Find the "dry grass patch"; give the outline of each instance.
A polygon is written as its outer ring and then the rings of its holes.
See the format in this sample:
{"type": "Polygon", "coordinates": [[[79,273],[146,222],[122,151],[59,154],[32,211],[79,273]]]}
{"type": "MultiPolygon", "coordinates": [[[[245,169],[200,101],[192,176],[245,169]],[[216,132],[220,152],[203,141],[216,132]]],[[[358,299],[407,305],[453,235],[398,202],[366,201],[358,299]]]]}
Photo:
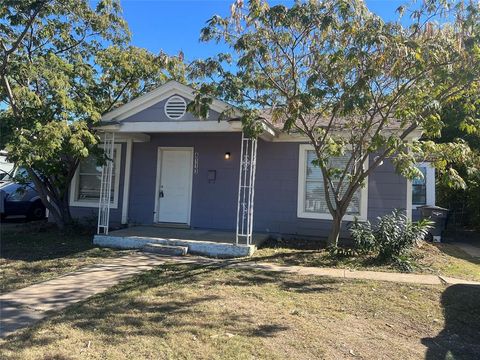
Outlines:
{"type": "Polygon", "coordinates": [[[427,272],[470,280],[480,281],[480,259],[471,256],[453,244],[442,243],[440,244],[429,244],[417,250],[415,254],[415,260],[419,267],[425,272],[427,272]]]}
{"type": "Polygon", "coordinates": [[[5,340],[0,349],[0,358],[7,360],[20,359],[213,359],[404,359],[425,358],[428,350],[436,359],[447,351],[456,356],[470,356],[480,350],[480,316],[477,299],[480,294],[480,288],[465,287],[414,286],[364,281],[341,281],[328,278],[221,268],[216,266],[178,265],[162,265],[108,291],[5,340]]]}
{"type": "MultiPolygon", "coordinates": [[[[264,247],[254,253],[253,259],[258,261],[273,262],[286,265],[291,265],[321,267],[347,268],[352,269],[378,271],[397,272],[400,270],[394,265],[381,263],[371,256],[355,256],[332,258],[326,250],[297,249],[278,247],[264,247]]],[[[424,242],[421,247],[413,250],[412,255],[412,266],[415,273],[432,274],[449,276],[463,279],[480,281],[480,259],[472,257],[452,244],[434,244],[424,242]]]]}

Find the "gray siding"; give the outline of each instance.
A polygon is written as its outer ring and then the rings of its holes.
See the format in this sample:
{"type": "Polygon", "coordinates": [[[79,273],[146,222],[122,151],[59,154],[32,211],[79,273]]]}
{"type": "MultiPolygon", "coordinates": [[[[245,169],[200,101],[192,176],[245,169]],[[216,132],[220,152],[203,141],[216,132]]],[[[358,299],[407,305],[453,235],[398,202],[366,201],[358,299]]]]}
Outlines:
{"type": "MultiPolygon", "coordinates": [[[[133,143],[132,170],[128,217],[131,224],[152,224],[154,219],[155,189],[158,147],[193,147],[198,156],[199,169],[198,174],[193,175],[192,193],[191,226],[195,228],[235,230],[236,220],[240,143],[240,133],[211,133],[207,134],[188,133],[184,134],[151,134],[151,141],[147,143],[133,143]],[[207,178],[207,170],[216,170],[216,182],[210,183],[207,178]],[[231,160],[224,160],[224,152],[231,152],[231,160]]],[[[299,143],[278,143],[259,140],[258,146],[256,186],[255,190],[254,231],[267,233],[322,237],[328,234],[330,227],[330,220],[304,219],[297,217],[298,164],[299,143]]],[[[372,220],[396,208],[404,209],[406,205],[407,181],[395,173],[392,163],[387,161],[369,177],[368,218],[372,220]]],[[[120,223],[125,156],[125,147],[123,145],[119,203],[119,208],[111,211],[112,223],[120,223]]],[[[72,212],[75,216],[96,215],[97,209],[73,208],[72,212]]],[[[348,234],[344,227],[343,236],[348,234]]]]}
{"type": "MultiPolygon", "coordinates": [[[[257,172],[255,199],[254,226],[257,231],[297,235],[324,236],[328,234],[331,222],[327,220],[297,218],[297,206],[299,150],[299,143],[275,143],[259,141],[258,149],[257,172]]],[[[406,205],[406,195],[407,183],[405,179],[395,173],[394,168],[390,161],[386,161],[382,166],[377,169],[369,179],[368,186],[368,218],[372,220],[396,208],[404,209],[406,205]]],[[[345,221],[342,236],[348,235],[345,221]]]]}
{"type": "MultiPolygon", "coordinates": [[[[173,120],[167,117],[164,110],[165,103],[167,102],[169,98],[167,98],[129,117],[125,118],[122,122],[166,122],[189,121],[206,121],[199,119],[192,114],[187,112],[183,117],[177,120],[173,120]]],[[[217,111],[210,110],[209,116],[207,121],[218,121],[220,115],[217,111]]],[[[183,97],[187,104],[191,101],[183,96],[183,97]]],[[[171,95],[174,96],[180,96],[178,95],[171,95]]]]}
{"type": "Polygon", "coordinates": [[[259,141],[258,148],[256,185],[255,192],[254,225],[256,231],[298,235],[323,236],[329,232],[330,220],[304,219],[297,217],[297,207],[299,148],[299,143],[272,143],[259,141]]]}
{"type": "Polygon", "coordinates": [[[418,221],[422,219],[422,217],[420,209],[413,207],[412,212],[412,220],[414,221],[418,221]]]}
{"type": "MultiPolygon", "coordinates": [[[[393,163],[387,160],[384,164],[377,168],[369,180],[369,187],[368,218],[374,221],[376,217],[381,216],[395,209],[405,210],[407,205],[407,180],[396,173],[393,163]]],[[[370,156],[370,161],[373,161],[374,156],[370,156]]]]}
{"type": "Polygon", "coordinates": [[[134,143],[132,158],[132,172],[130,196],[129,217],[130,222],[137,224],[151,224],[154,218],[155,188],[158,147],[164,146],[193,147],[198,156],[199,172],[193,175],[192,193],[191,226],[200,228],[235,229],[238,180],[240,145],[241,134],[237,133],[221,133],[203,134],[187,133],[185,134],[151,134],[151,141],[147,143],[134,143]],[[208,170],[216,170],[216,179],[215,183],[209,183],[207,177],[208,170]],[[224,160],[224,152],[231,152],[230,160],[224,160]]]}

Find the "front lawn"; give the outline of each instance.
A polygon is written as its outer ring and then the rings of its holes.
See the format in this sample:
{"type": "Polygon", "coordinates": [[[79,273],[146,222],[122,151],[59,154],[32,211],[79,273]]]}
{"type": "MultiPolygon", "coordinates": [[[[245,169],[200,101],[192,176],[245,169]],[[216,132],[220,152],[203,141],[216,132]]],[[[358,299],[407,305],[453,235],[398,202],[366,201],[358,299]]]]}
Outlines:
{"type": "Polygon", "coordinates": [[[35,222],[33,223],[9,223],[0,225],[0,293],[4,293],[36,283],[50,279],[92,263],[101,262],[103,258],[119,256],[124,253],[110,249],[102,249],[94,246],[92,242],[93,234],[80,231],[72,231],[66,234],[62,234],[52,226],[44,222],[35,222]]]}
{"type": "Polygon", "coordinates": [[[7,360],[24,359],[232,359],[443,359],[447,353],[456,358],[473,358],[480,353],[480,310],[478,304],[480,287],[458,285],[447,288],[440,286],[417,286],[367,281],[348,281],[309,276],[222,268],[213,266],[167,264],[140,275],[42,322],[32,328],[24,330],[4,340],[0,347],[0,358],[7,360]]]}
{"type": "MultiPolygon", "coordinates": [[[[326,250],[312,250],[312,245],[299,242],[299,246],[295,248],[287,247],[282,247],[282,244],[268,243],[254,253],[253,259],[257,261],[268,262],[273,262],[281,264],[292,265],[320,267],[330,267],[380,271],[393,271],[398,272],[399,268],[393,265],[379,263],[376,259],[370,256],[355,256],[332,258],[326,250]],[[304,249],[300,248],[305,245],[304,249]]],[[[463,279],[480,281],[480,259],[472,257],[459,248],[452,244],[443,243],[439,244],[435,244],[424,242],[420,248],[416,248],[412,253],[411,264],[415,273],[423,273],[441,275],[460,278],[463,279]]],[[[286,242],[287,246],[292,245],[294,241],[286,242]]]]}

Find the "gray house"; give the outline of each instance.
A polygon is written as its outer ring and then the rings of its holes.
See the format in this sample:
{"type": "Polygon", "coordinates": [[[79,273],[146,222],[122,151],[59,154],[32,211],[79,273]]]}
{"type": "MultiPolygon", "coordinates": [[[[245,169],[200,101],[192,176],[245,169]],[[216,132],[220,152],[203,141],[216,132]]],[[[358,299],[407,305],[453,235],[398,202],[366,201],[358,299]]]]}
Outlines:
{"type": "MultiPolygon", "coordinates": [[[[96,243],[108,246],[137,247],[152,243],[187,246],[190,251],[225,256],[232,256],[251,253],[255,242],[266,236],[321,237],[328,235],[331,222],[323,194],[321,172],[311,164],[315,154],[305,138],[284,133],[267,120],[263,121],[263,132],[258,139],[244,138],[241,122],[236,118],[219,120],[219,114],[229,106],[221,101],[213,101],[208,119],[202,121],[186,111],[186,106],[193,98],[193,89],[172,81],[132,101],[105,115],[100,129],[104,134],[106,153],[114,160],[102,168],[97,167],[94,160],[85,161],[79,166],[71,187],[70,200],[72,214],[77,217],[98,217],[99,233],[95,238],[96,243]],[[210,240],[224,247],[213,251],[202,251],[204,245],[210,240]],[[110,231],[108,229],[124,226],[124,230],[110,231]]],[[[373,219],[394,209],[405,209],[410,217],[412,213],[412,183],[395,173],[392,164],[388,160],[369,177],[367,186],[357,193],[345,219],[373,219]]]]}

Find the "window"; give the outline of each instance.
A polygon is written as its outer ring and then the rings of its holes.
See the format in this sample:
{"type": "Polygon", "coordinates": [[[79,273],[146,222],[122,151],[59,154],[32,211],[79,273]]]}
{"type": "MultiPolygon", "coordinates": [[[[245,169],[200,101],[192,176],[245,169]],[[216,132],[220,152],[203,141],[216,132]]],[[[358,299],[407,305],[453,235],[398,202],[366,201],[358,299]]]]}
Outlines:
{"type": "MultiPolygon", "coordinates": [[[[312,147],[308,145],[300,145],[299,166],[298,206],[297,213],[297,217],[306,218],[331,219],[327,204],[325,197],[323,178],[320,168],[311,163],[317,158],[312,147]]],[[[352,220],[355,216],[361,219],[366,219],[368,190],[366,187],[357,190],[347,210],[345,219],[352,220]]],[[[345,167],[349,159],[349,154],[341,157],[332,158],[333,166],[340,168],[345,167]]]]}
{"type": "MultiPolygon", "coordinates": [[[[81,162],[72,181],[70,196],[70,205],[73,206],[98,207],[100,192],[100,185],[102,169],[102,166],[98,166],[95,157],[89,157],[81,162]]],[[[118,207],[118,198],[119,186],[120,170],[121,144],[116,144],[114,150],[114,158],[112,179],[111,202],[113,208],[118,207]]]]}
{"type": "Polygon", "coordinates": [[[412,180],[412,203],[415,205],[425,205],[426,203],[426,194],[427,196],[426,187],[426,167],[422,166],[420,167],[419,165],[418,169],[422,172],[423,176],[424,177],[418,177],[412,180]]]}
{"type": "Polygon", "coordinates": [[[417,167],[423,175],[423,177],[419,177],[412,180],[412,205],[416,206],[429,205],[435,205],[435,170],[430,163],[419,163],[417,167]]]}

